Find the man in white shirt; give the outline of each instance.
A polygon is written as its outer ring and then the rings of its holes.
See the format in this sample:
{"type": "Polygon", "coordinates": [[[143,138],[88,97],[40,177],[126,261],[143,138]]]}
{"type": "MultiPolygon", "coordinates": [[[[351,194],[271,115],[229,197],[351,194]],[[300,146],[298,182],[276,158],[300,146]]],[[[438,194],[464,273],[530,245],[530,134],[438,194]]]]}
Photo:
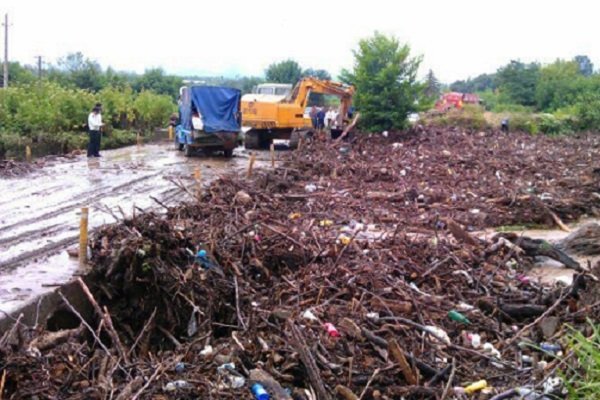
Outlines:
{"type": "Polygon", "coordinates": [[[96,105],[92,110],[88,117],[89,139],[87,155],[89,157],[100,157],[99,151],[100,151],[101,134],[100,130],[103,125],[100,111],[100,107],[96,105]]]}

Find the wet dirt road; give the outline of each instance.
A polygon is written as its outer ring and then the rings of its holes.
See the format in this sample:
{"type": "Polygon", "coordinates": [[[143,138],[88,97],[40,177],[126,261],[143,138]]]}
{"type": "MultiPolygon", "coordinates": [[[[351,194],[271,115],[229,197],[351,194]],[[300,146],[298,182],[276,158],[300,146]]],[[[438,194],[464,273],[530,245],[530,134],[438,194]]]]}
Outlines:
{"type": "Polygon", "coordinates": [[[169,143],[156,143],[102,152],[102,158],[87,159],[84,155],[72,160],[58,161],[28,175],[18,178],[0,179],[0,278],[0,311],[11,312],[57,285],[65,282],[79,272],[77,260],[67,256],[66,249],[78,243],[80,211],[81,207],[88,206],[90,210],[89,221],[90,231],[125,215],[130,215],[134,207],[142,209],[163,209],[151,197],[167,204],[190,199],[189,195],[177,187],[172,181],[180,181],[189,186],[194,185],[192,177],[195,169],[200,168],[204,185],[220,174],[245,167],[248,156],[238,149],[233,159],[197,157],[186,158],[169,143]]]}

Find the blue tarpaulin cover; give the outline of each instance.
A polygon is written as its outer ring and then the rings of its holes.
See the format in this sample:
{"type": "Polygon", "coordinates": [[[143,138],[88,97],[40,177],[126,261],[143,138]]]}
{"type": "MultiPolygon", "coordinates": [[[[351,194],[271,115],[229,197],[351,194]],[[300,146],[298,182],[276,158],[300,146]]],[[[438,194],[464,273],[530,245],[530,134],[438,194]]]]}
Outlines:
{"type": "Polygon", "coordinates": [[[204,127],[204,131],[208,133],[219,132],[237,132],[240,130],[239,109],[241,94],[240,90],[232,88],[209,86],[191,86],[188,90],[184,90],[180,102],[180,115],[182,128],[186,130],[191,130],[192,106],[199,110],[203,120],[204,127]]]}

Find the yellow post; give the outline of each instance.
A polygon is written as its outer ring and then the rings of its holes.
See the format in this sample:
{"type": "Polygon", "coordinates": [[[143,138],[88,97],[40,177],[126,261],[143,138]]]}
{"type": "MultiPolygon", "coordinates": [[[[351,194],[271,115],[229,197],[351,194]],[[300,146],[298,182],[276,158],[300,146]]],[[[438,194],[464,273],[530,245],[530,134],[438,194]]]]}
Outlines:
{"type": "Polygon", "coordinates": [[[255,163],[256,155],[255,153],[251,153],[250,157],[249,162],[247,173],[247,177],[250,178],[252,174],[254,163],[255,163]]]}
{"type": "Polygon", "coordinates": [[[87,262],[87,255],[88,233],[88,215],[89,211],[88,207],[81,208],[80,229],[79,254],[79,262],[80,266],[85,266],[87,262]]]}
{"type": "Polygon", "coordinates": [[[270,146],[271,159],[271,163],[273,168],[275,167],[275,148],[273,142],[270,146]]]}
{"type": "Polygon", "coordinates": [[[141,143],[142,141],[141,136],[139,132],[138,131],[136,135],[137,145],[139,146],[143,143],[141,143]]]}
{"type": "Polygon", "coordinates": [[[202,181],[202,175],[201,170],[199,167],[194,170],[194,178],[196,182],[198,195],[199,196],[201,195],[202,181]]]}
{"type": "Polygon", "coordinates": [[[32,157],[31,149],[29,145],[27,145],[25,149],[26,161],[29,162],[31,161],[32,157]]]}
{"type": "Polygon", "coordinates": [[[170,125],[168,128],[168,130],[169,140],[173,140],[174,138],[173,131],[173,127],[170,125]]]}

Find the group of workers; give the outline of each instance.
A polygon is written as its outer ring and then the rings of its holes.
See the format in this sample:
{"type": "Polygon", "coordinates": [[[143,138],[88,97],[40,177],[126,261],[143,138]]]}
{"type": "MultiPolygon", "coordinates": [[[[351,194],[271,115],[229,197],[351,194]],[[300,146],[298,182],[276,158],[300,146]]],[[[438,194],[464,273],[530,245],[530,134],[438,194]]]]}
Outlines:
{"type": "Polygon", "coordinates": [[[327,107],[329,108],[323,107],[318,108],[313,105],[310,111],[310,116],[313,128],[317,130],[322,130],[326,128],[336,128],[339,124],[338,119],[339,115],[339,111],[331,107],[327,107]]]}

